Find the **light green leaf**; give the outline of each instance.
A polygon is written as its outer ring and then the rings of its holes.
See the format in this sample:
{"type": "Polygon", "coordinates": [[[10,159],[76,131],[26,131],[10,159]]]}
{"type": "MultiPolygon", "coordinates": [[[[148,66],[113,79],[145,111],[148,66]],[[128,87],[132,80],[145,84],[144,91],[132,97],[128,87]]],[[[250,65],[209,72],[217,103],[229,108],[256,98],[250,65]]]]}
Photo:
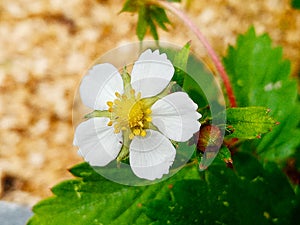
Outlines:
{"type": "Polygon", "coordinates": [[[227,56],[224,59],[226,69],[230,77],[239,107],[254,106],[262,106],[271,109],[270,115],[275,118],[280,124],[267,134],[261,140],[257,140],[250,145],[249,143],[243,145],[243,149],[257,152],[263,159],[278,161],[285,159],[294,153],[295,149],[300,143],[300,131],[297,127],[300,120],[300,105],[297,99],[297,85],[296,81],[290,78],[290,62],[282,58],[282,49],[278,47],[274,48],[271,41],[270,37],[266,34],[259,36],[256,35],[253,27],[246,34],[238,37],[236,47],[229,47],[227,56]]]}
{"type": "Polygon", "coordinates": [[[267,133],[272,130],[272,128],[276,125],[276,121],[271,117],[269,115],[269,110],[263,107],[244,107],[242,108],[229,108],[226,110],[227,124],[227,129],[232,133],[228,136],[231,137],[242,138],[249,139],[260,138],[261,134],[267,133]]]}

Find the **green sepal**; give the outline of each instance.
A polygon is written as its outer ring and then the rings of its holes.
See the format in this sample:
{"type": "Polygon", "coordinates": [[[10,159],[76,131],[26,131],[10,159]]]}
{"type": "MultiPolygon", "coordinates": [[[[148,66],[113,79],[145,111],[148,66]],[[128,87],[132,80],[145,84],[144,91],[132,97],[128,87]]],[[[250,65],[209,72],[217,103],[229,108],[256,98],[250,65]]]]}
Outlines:
{"type": "Polygon", "coordinates": [[[190,40],[189,42],[188,42],[184,45],[180,51],[175,54],[173,62],[173,65],[183,70],[186,70],[188,60],[190,52],[191,44],[190,40]]]}
{"type": "Polygon", "coordinates": [[[185,79],[186,75],[187,64],[190,52],[190,48],[191,46],[190,42],[189,42],[184,45],[184,46],[179,52],[175,54],[174,58],[173,63],[175,70],[172,80],[176,81],[178,85],[182,87],[185,79]]]}
{"type": "Polygon", "coordinates": [[[106,110],[103,111],[99,110],[94,110],[94,111],[85,115],[84,118],[88,119],[96,117],[110,117],[110,112],[109,112],[106,110]]]}

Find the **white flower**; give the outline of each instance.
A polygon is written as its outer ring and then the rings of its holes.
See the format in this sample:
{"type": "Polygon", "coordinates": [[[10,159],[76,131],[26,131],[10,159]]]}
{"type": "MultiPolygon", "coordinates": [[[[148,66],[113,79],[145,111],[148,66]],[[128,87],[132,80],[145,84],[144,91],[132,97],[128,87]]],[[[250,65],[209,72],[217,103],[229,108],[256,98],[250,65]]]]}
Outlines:
{"type": "Polygon", "coordinates": [[[149,49],[142,53],[134,65],[130,76],[125,70],[121,75],[113,65],[107,63],[95,65],[82,80],[80,87],[80,93],[83,103],[97,112],[98,117],[94,117],[82,123],[75,130],[74,145],[78,146],[80,155],[93,166],[105,166],[116,158],[123,159],[129,156],[130,165],[135,175],[141,178],[152,180],[159,178],[168,173],[170,167],[175,159],[176,151],[173,145],[169,139],[179,142],[188,141],[200,127],[198,120],[201,116],[197,111],[197,105],[183,92],[165,93],[174,73],[174,67],[165,54],[159,54],[158,50],[153,52],[149,49]]]}

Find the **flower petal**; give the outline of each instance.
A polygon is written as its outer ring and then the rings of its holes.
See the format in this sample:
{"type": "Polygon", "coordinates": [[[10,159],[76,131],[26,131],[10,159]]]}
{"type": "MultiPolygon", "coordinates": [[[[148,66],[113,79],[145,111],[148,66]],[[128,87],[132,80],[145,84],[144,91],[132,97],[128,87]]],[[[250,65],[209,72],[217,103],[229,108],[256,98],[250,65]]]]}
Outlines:
{"type": "Polygon", "coordinates": [[[151,109],[152,111],[152,123],[165,135],[169,138],[176,141],[183,142],[189,140],[195,132],[199,131],[200,127],[198,120],[202,116],[197,111],[197,106],[189,97],[185,92],[176,92],[166,96],[154,103],[151,109]]]}
{"type": "Polygon", "coordinates": [[[76,129],[73,143],[80,148],[79,149],[78,153],[88,162],[93,166],[104,166],[116,158],[122,146],[122,133],[116,134],[115,135],[113,127],[107,126],[109,119],[96,117],[81,123],[76,129]]]}
{"type": "Polygon", "coordinates": [[[172,164],[175,158],[176,152],[175,148],[172,144],[167,138],[157,131],[151,130],[147,130],[147,137],[135,136],[131,143],[129,153],[130,164],[132,169],[136,176],[149,180],[153,180],[157,178],[161,178],[164,174],[168,174],[169,168],[172,164]]]}
{"type": "Polygon", "coordinates": [[[167,58],[166,54],[162,54],[160,55],[158,50],[153,52],[149,49],[140,55],[139,59],[135,63],[132,70],[131,77],[131,84],[133,88],[134,88],[136,92],[141,92],[142,98],[154,96],[160,93],[167,86],[171,79],[174,73],[174,68],[171,62],[167,58]]]}
{"type": "Polygon", "coordinates": [[[108,109],[107,101],[112,101],[116,98],[115,96],[115,92],[123,93],[123,82],[120,74],[116,68],[113,65],[106,63],[102,64],[95,65],[92,69],[89,70],[87,75],[83,77],[82,81],[80,85],[80,95],[82,100],[85,105],[93,109],[98,110],[104,110],[108,109]]]}

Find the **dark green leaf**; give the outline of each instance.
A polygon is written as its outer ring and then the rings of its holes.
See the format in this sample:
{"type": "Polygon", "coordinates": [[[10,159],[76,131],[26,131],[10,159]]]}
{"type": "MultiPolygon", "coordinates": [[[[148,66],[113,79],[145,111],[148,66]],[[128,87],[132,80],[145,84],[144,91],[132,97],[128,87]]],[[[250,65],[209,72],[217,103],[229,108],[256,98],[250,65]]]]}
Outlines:
{"type": "Polygon", "coordinates": [[[276,165],[271,163],[263,167],[256,159],[245,153],[237,153],[234,158],[235,166],[235,171],[229,169],[220,164],[210,166],[205,173],[205,180],[197,180],[177,181],[167,193],[169,197],[162,199],[156,199],[146,205],[146,214],[157,222],[154,224],[174,224],[178,225],[193,224],[201,224],[205,225],[218,224],[251,225],[256,224],[264,225],[271,224],[291,224],[292,216],[292,211],[296,204],[296,197],[288,181],[282,172],[278,169],[276,165]]]}
{"type": "Polygon", "coordinates": [[[276,121],[271,117],[269,115],[269,110],[263,107],[244,107],[240,108],[229,108],[226,110],[227,124],[227,128],[231,133],[228,137],[244,138],[249,139],[259,138],[263,134],[268,132],[272,130],[272,128],[276,125],[276,121]]]}
{"type": "Polygon", "coordinates": [[[292,0],[291,4],[293,8],[300,9],[300,0],[292,0]]]}
{"type": "Polygon", "coordinates": [[[271,40],[269,36],[265,34],[260,36],[256,35],[253,27],[244,35],[239,36],[236,47],[230,47],[227,55],[224,59],[225,66],[231,80],[239,107],[252,106],[263,106],[271,109],[270,115],[278,120],[280,124],[269,133],[265,135],[263,139],[255,141],[251,148],[248,142],[243,148],[258,152],[262,158],[272,160],[279,161],[291,155],[300,143],[300,132],[297,127],[299,123],[300,113],[300,106],[297,100],[297,83],[289,77],[290,71],[290,61],[282,59],[282,48],[273,48],[271,40]]]}

